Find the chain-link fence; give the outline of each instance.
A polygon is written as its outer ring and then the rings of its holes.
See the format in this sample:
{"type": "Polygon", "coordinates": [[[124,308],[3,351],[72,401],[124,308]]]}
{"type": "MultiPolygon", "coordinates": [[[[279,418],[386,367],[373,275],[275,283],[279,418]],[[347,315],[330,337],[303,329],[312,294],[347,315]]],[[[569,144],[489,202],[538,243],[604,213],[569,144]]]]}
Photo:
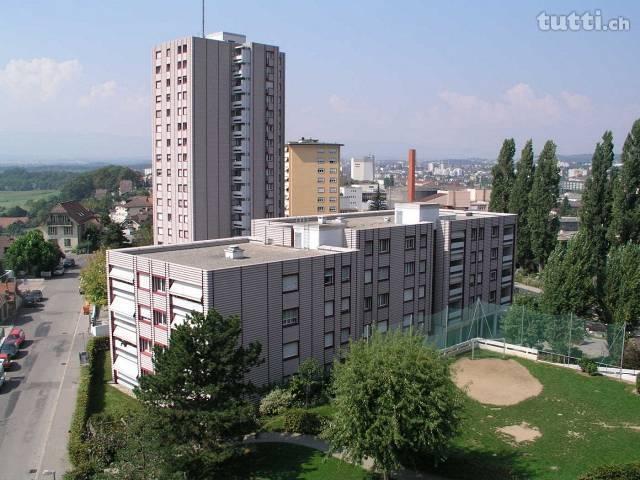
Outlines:
{"type": "Polygon", "coordinates": [[[504,341],[511,344],[535,348],[540,351],[539,357],[558,363],[578,363],[581,358],[586,357],[604,366],[620,367],[622,363],[625,338],[625,325],[607,325],[570,314],[562,315],[552,315],[541,313],[523,305],[500,305],[477,302],[465,308],[453,310],[447,309],[437,314],[432,315],[428,341],[440,349],[447,348],[474,338],[480,338],[504,341]]]}

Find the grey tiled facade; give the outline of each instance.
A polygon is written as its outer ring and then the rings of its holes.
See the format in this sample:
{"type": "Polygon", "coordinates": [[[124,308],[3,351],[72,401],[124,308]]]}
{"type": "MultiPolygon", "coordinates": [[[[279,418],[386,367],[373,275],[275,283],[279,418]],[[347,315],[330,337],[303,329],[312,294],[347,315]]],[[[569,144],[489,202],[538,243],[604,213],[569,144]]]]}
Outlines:
{"type": "Polygon", "coordinates": [[[415,204],[397,204],[396,210],[327,216],[293,217],[252,220],[251,237],[211,240],[182,245],[143,247],[108,252],[112,352],[115,379],[125,385],[134,386],[139,375],[152,373],[151,345],[168,345],[172,326],[183,322],[190,310],[205,311],[213,307],[224,315],[238,315],[242,318],[242,343],[260,341],[265,362],[250,373],[250,379],[258,384],[276,383],[295,373],[300,362],[312,356],[326,366],[330,365],[339,348],[347,346],[349,340],[368,335],[373,328],[420,328],[429,334],[432,315],[448,310],[454,322],[458,309],[479,299],[488,303],[510,303],[513,283],[513,259],[516,230],[516,215],[438,210],[437,205],[415,204]]]}

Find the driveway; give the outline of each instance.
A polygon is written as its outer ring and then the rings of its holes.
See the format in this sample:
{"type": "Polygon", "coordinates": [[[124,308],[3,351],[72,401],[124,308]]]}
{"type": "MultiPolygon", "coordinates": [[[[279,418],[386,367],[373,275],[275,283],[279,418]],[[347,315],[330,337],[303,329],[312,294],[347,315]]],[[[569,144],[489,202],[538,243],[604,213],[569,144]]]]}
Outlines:
{"type": "MultiPolygon", "coordinates": [[[[78,279],[80,268],[76,267],[61,277],[56,277],[42,282],[42,290],[46,300],[37,308],[23,308],[14,323],[25,330],[27,340],[14,365],[7,373],[7,381],[0,391],[0,464],[2,468],[2,478],[13,479],[53,479],[43,472],[47,470],[56,472],[56,478],[60,479],[69,466],[66,448],[71,417],[74,409],[79,375],[78,352],[83,350],[88,338],[88,318],[79,314],[83,302],[78,292],[78,279]]],[[[34,280],[31,286],[29,281],[28,287],[39,288],[34,280]]]]}

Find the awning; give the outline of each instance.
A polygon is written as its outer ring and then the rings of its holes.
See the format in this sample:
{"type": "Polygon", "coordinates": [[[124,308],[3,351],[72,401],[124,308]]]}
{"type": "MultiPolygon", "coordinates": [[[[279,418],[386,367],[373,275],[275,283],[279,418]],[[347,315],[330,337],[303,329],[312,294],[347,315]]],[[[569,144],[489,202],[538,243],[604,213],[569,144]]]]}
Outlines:
{"type": "Polygon", "coordinates": [[[133,301],[126,299],[122,297],[116,296],[111,304],[109,308],[113,311],[129,317],[133,318],[135,314],[135,304],[133,301]]]}
{"type": "Polygon", "coordinates": [[[184,299],[176,297],[172,297],[171,301],[173,310],[180,309],[185,311],[188,313],[194,311],[202,313],[203,311],[203,306],[199,303],[184,299]]]}
{"type": "Polygon", "coordinates": [[[136,333],[132,331],[120,326],[116,326],[113,331],[113,336],[120,339],[137,346],[137,337],[136,333]]]}
{"type": "Polygon", "coordinates": [[[123,357],[118,356],[114,362],[114,366],[115,370],[132,379],[137,379],[138,375],[138,369],[137,364],[123,357]]]}
{"type": "Polygon", "coordinates": [[[134,278],[134,274],[132,270],[114,266],[111,266],[109,272],[109,276],[131,283],[133,282],[134,278]]]}
{"type": "Polygon", "coordinates": [[[197,286],[183,282],[174,280],[171,284],[169,291],[172,294],[177,295],[195,300],[199,302],[202,300],[202,289],[197,286]]]}

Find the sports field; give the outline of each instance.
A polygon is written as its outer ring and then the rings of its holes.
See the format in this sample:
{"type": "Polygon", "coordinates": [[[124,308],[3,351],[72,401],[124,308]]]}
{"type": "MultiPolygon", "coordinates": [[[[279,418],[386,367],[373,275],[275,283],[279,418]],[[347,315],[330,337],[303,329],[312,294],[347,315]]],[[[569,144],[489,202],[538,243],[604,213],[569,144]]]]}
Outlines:
{"type": "Polygon", "coordinates": [[[4,191],[0,190],[0,207],[9,208],[9,207],[18,206],[25,208],[26,202],[30,200],[37,200],[52,197],[60,192],[56,190],[42,190],[20,191],[4,191]]]}
{"type": "Polygon", "coordinates": [[[423,467],[453,479],[501,478],[520,479],[573,479],[595,466],[610,463],[625,463],[640,460],[640,395],[633,393],[633,386],[604,377],[590,377],[576,371],[528,360],[491,358],[483,352],[478,360],[460,359],[452,367],[457,383],[465,389],[465,418],[462,433],[456,441],[454,454],[435,471],[427,460],[423,467]],[[462,367],[463,373],[455,373],[462,367]]]}

